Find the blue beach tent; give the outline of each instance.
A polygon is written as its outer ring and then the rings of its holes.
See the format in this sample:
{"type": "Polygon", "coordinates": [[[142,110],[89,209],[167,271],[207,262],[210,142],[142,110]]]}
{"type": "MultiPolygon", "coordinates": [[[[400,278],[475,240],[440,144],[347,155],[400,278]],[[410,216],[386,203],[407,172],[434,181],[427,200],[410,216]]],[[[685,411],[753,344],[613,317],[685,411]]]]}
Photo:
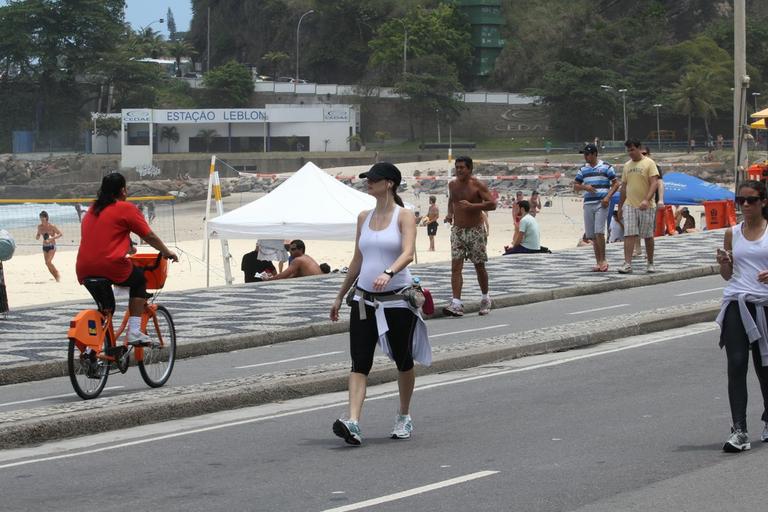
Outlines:
{"type": "MultiPolygon", "coordinates": [[[[670,173],[663,174],[664,190],[664,203],[668,205],[697,205],[701,204],[705,201],[711,201],[724,200],[733,201],[735,196],[733,192],[724,188],[691,175],[680,173],[670,173]]],[[[612,212],[619,200],[619,194],[617,191],[612,198],[611,203],[612,212]]]]}

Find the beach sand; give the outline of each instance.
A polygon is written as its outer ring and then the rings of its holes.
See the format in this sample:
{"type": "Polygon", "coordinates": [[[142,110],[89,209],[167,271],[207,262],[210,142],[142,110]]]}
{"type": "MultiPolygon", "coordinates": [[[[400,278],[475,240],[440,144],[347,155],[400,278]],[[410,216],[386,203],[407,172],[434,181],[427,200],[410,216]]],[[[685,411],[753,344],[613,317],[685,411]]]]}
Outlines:
{"type": "MultiPolygon", "coordinates": [[[[19,247],[11,260],[3,263],[10,308],[44,304],[70,300],[90,300],[88,292],[77,283],[75,272],[76,247],[60,247],[53,260],[61,275],[61,282],[56,282],[46,269],[40,247],[26,245],[19,247]]],[[[177,205],[175,217],[177,243],[175,248],[180,257],[180,263],[169,265],[169,275],[165,288],[168,292],[206,287],[206,266],[204,262],[203,219],[205,211],[205,200],[177,205]]],[[[542,197],[542,203],[551,198],[552,205],[543,209],[537,216],[541,232],[541,243],[554,251],[575,248],[583,232],[582,203],[578,196],[542,197]]],[[[419,227],[417,233],[417,253],[418,263],[450,261],[450,226],[441,222],[446,212],[447,199],[445,194],[436,194],[440,215],[440,224],[435,241],[436,251],[428,252],[429,242],[425,227],[419,227]]],[[[328,263],[333,270],[349,265],[355,245],[349,241],[342,242],[305,240],[307,253],[319,263],[328,263]]],[[[514,225],[510,208],[489,212],[490,233],[488,243],[488,257],[501,257],[505,246],[512,241],[514,225]]],[[[256,240],[230,240],[228,244],[232,257],[231,269],[235,284],[244,282],[239,262],[244,254],[253,250],[256,240]]],[[[211,240],[210,286],[225,285],[224,270],[220,240],[211,240]]],[[[428,171],[445,172],[453,167],[446,161],[397,164],[406,179],[418,169],[425,175],[428,171]]],[[[256,199],[264,194],[244,193],[225,197],[225,212],[256,199]]],[[[428,207],[428,194],[422,193],[416,199],[410,188],[402,194],[403,201],[414,205],[423,215],[428,207]]],[[[355,175],[366,170],[368,165],[325,169],[331,175],[355,175]]],[[[700,207],[693,207],[692,212],[698,223],[700,207]]],[[[152,252],[151,247],[143,246],[139,252],[152,252]]],[[[32,240],[24,243],[34,243],[34,230],[30,236],[32,240]]],[[[577,250],[592,251],[591,247],[584,247],[577,250]]],[[[616,267],[618,262],[610,262],[616,267]]]]}

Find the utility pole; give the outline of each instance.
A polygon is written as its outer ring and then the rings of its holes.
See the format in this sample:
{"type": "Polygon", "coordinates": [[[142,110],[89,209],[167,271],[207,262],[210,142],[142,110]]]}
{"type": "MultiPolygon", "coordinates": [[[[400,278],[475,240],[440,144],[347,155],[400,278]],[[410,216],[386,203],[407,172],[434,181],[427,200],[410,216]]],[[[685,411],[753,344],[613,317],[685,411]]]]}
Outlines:
{"type": "Polygon", "coordinates": [[[660,126],[660,118],[659,109],[664,105],[660,104],[655,104],[652,106],[656,109],[657,131],[657,139],[658,151],[661,151],[661,147],[660,126]]]}
{"type": "Polygon", "coordinates": [[[210,23],[211,9],[208,5],[207,12],[207,50],[206,67],[206,71],[210,71],[210,23]]]}
{"type": "Polygon", "coordinates": [[[737,191],[743,173],[746,167],[746,152],[742,151],[745,119],[746,89],[749,85],[750,80],[746,72],[746,45],[745,0],[734,0],[734,86],[733,119],[733,142],[735,155],[734,164],[735,190],[737,191]]]}

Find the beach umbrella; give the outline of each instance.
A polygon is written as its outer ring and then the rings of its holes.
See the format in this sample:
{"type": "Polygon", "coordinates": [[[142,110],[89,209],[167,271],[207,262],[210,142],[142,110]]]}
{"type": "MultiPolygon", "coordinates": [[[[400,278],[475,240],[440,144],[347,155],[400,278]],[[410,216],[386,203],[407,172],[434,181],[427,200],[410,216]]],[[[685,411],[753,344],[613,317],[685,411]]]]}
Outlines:
{"type": "Polygon", "coordinates": [[[751,115],[752,119],[753,118],[761,119],[768,118],[768,108],[766,108],[751,115]]]}
{"type": "Polygon", "coordinates": [[[751,129],[762,130],[766,130],[766,123],[765,118],[763,118],[751,123],[750,126],[751,129]]]}

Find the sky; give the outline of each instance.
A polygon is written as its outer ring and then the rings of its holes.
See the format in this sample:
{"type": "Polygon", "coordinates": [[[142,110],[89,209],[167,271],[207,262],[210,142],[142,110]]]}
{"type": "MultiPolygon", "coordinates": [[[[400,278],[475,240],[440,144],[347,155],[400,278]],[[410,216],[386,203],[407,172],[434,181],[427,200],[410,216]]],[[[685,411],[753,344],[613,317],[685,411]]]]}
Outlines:
{"type": "MultiPolygon", "coordinates": [[[[172,10],[177,29],[179,32],[188,31],[192,15],[191,0],[126,0],[125,18],[127,22],[131,23],[132,27],[137,30],[161,18],[165,20],[168,8],[172,10]]],[[[155,23],[150,26],[154,30],[168,36],[166,23],[161,24],[155,23]]]]}

